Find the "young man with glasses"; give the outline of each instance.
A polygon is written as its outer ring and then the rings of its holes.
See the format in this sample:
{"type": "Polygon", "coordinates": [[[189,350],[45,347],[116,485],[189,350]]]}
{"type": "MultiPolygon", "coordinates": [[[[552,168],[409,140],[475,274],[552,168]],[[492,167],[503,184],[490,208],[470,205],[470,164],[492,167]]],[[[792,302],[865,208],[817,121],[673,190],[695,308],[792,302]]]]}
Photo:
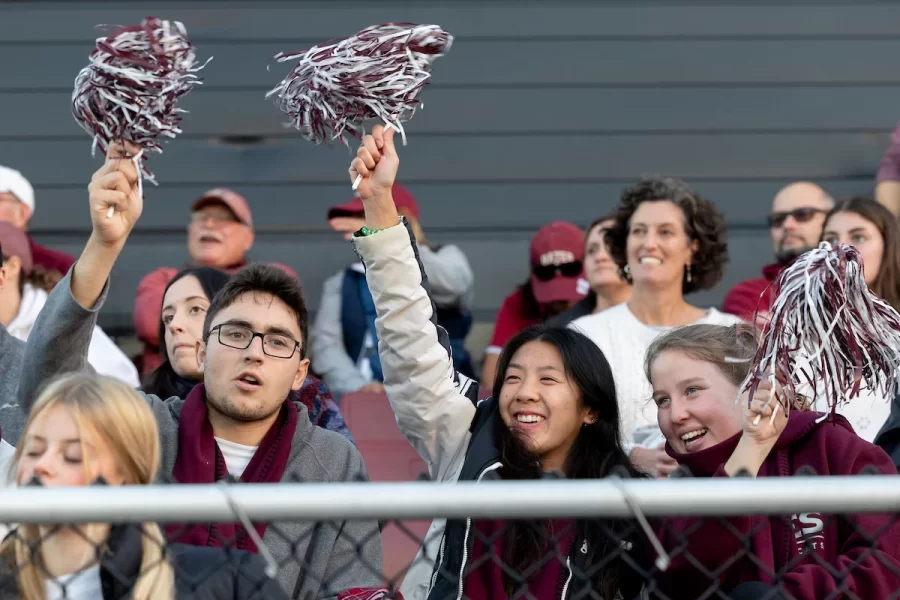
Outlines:
{"type": "MultiPolygon", "coordinates": [[[[193,203],[187,233],[187,245],[191,265],[213,267],[232,274],[248,264],[246,256],[254,244],[253,218],[250,208],[244,197],[230,189],[216,188],[206,192],[193,203]]],[[[145,276],[138,286],[133,314],[134,325],[137,336],[144,346],[140,361],[141,376],[149,374],[162,363],[158,335],[163,296],[168,283],[181,270],[173,267],[160,267],[145,276]]],[[[296,273],[287,266],[270,262],[294,277],[296,273]]]]}
{"type": "Polygon", "coordinates": [[[755,319],[760,324],[768,320],[768,312],[774,296],[770,285],[776,280],[782,269],[802,254],[818,245],[827,212],[832,208],[834,200],[821,186],[808,182],[797,182],[784,187],[774,198],[771,214],[767,218],[770,230],[776,262],[763,267],[762,276],[738,283],[728,292],[723,303],[723,311],[750,320],[755,319]]]}
{"type": "MultiPolygon", "coordinates": [[[[197,361],[203,373],[203,383],[195,386],[185,399],[146,396],[158,422],[163,451],[160,477],[184,484],[212,483],[231,477],[246,483],[365,481],[368,477],[360,455],[346,436],[311,425],[304,404],[287,400],[289,392],[302,386],[308,370],[307,347],[308,316],[298,281],[278,268],[255,264],[239,271],[213,299],[204,321],[203,340],[197,343],[197,361]]],[[[96,317],[105,300],[110,272],[142,210],[142,199],[137,192],[137,173],[132,162],[122,157],[136,155],[137,147],[113,144],[89,187],[93,232],[75,268],[54,289],[28,340],[18,399],[21,409],[29,411],[39,386],[59,374],[87,369],[87,350],[96,317]],[[106,216],[110,207],[115,208],[111,219],[106,216]]],[[[255,523],[250,532],[238,523],[168,525],[169,540],[201,546],[232,546],[255,552],[264,544],[277,564],[277,579],[293,598],[330,598],[347,589],[379,585],[381,569],[381,543],[377,521],[349,521],[314,523],[255,523]]]]}

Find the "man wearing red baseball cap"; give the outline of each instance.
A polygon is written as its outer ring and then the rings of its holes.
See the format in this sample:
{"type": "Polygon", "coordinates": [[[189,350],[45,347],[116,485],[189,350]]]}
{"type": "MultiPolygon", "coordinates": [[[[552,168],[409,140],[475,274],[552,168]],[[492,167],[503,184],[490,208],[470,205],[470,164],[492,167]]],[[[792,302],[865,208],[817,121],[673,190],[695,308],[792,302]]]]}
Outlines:
{"type": "MultiPolygon", "coordinates": [[[[191,260],[190,266],[205,266],[217,268],[230,273],[235,273],[247,264],[246,255],[253,246],[254,236],[252,213],[245,198],[232,190],[225,188],[217,188],[208,191],[195,200],[191,208],[191,221],[188,227],[187,247],[191,260]]],[[[141,360],[141,373],[146,376],[161,364],[158,335],[164,291],[169,282],[180,270],[172,267],[161,267],[145,276],[138,286],[133,317],[136,334],[145,346],[141,360]]],[[[291,268],[278,263],[269,263],[281,268],[293,276],[298,276],[291,268]]]]}
{"type": "MultiPolygon", "coordinates": [[[[374,306],[366,282],[362,262],[356,262],[326,280],[310,343],[313,368],[323,378],[335,397],[354,391],[383,391],[381,370],[374,324],[374,306]]],[[[459,371],[474,378],[474,369],[464,343],[472,324],[471,308],[474,292],[474,276],[465,254],[455,245],[436,245],[428,242],[421,227],[419,206],[411,193],[401,185],[395,183],[392,192],[399,213],[407,218],[416,237],[418,251],[429,281],[436,306],[438,323],[446,329],[450,337],[455,367],[459,371]]],[[[360,196],[356,195],[347,202],[329,209],[327,217],[332,228],[347,240],[365,225],[364,209],[360,196]]]]}
{"type": "Polygon", "coordinates": [[[530,246],[531,273],[527,281],[504,299],[495,321],[494,331],[490,342],[485,351],[481,381],[482,388],[490,389],[493,385],[497,363],[501,349],[511,337],[530,326],[539,324],[550,318],[567,310],[576,302],[584,298],[589,290],[589,284],[583,277],[584,245],[584,233],[580,228],[569,222],[555,221],[541,228],[532,239],[530,246]]]}

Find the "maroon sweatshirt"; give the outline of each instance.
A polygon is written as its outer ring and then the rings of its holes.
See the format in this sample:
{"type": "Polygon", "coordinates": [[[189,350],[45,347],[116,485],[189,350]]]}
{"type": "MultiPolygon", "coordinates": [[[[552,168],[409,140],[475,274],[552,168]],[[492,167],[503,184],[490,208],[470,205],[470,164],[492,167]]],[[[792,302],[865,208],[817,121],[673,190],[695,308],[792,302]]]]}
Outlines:
{"type": "MultiPolygon", "coordinates": [[[[756,581],[772,584],[781,582],[784,590],[797,600],[845,597],[835,590],[847,590],[846,596],[873,599],[889,598],[900,586],[900,527],[893,515],[861,514],[839,519],[817,513],[798,513],[789,518],[750,516],[721,519],[676,518],[666,520],[658,533],[663,544],[672,555],[672,563],[667,571],[658,575],[659,588],[673,598],[700,598],[709,587],[726,591],[743,582],[756,581]],[[743,539],[751,536],[750,557],[745,552],[743,539]],[[829,571],[843,574],[843,587],[829,571]],[[717,571],[718,582],[708,574],[717,571]]],[[[759,472],[759,477],[788,477],[810,467],[819,475],[847,476],[871,470],[886,474],[897,474],[895,467],[884,451],[858,437],[843,417],[817,422],[822,413],[796,411],[791,414],[787,425],[759,472]]],[[[691,454],[677,454],[667,445],[667,453],[689,469],[694,476],[728,478],[723,467],[741,439],[739,434],[713,447],[691,454]]]]}
{"type": "Polygon", "coordinates": [[[783,266],[779,264],[770,264],[763,268],[761,277],[743,281],[736,284],[729,291],[724,298],[722,306],[723,312],[729,313],[748,321],[753,322],[757,311],[761,313],[768,312],[775,298],[775,292],[773,283],[781,272],[783,266]]]}

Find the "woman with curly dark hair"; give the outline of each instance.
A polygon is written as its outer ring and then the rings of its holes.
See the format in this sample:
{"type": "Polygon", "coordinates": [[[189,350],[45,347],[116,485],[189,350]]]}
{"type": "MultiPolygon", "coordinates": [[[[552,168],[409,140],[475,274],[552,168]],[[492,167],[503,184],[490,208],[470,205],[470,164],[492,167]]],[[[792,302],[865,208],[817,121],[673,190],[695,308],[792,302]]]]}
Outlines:
{"type": "Polygon", "coordinates": [[[657,336],[676,327],[694,324],[732,324],[740,320],[711,308],[703,309],[686,302],[685,296],[695,291],[712,288],[721,278],[727,258],[726,229],[724,218],[714,205],[686,186],[682,181],[671,178],[650,178],[624,190],[612,224],[605,236],[610,255],[632,286],[632,294],[627,302],[598,313],[577,319],[570,326],[583,332],[598,345],[611,364],[618,393],[623,442],[633,464],[639,469],[653,476],[667,476],[677,465],[664,451],[665,440],[658,427],[655,407],[650,400],[652,391],[642,368],[645,352],[657,336]]]}

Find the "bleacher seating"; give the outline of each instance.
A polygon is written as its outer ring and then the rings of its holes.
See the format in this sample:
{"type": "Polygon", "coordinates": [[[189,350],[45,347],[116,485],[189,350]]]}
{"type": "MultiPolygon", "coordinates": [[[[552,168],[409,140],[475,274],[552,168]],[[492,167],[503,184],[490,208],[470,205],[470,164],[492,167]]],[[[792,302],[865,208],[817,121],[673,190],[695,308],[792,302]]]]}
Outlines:
{"type": "MultiPolygon", "coordinates": [[[[386,395],[375,393],[351,393],[342,397],[340,405],[345,421],[363,458],[372,481],[381,482],[412,481],[427,475],[427,466],[400,431],[386,395]]],[[[430,521],[404,521],[400,523],[389,523],[384,526],[382,533],[384,573],[398,586],[408,566],[414,558],[427,531],[430,521]]]]}

